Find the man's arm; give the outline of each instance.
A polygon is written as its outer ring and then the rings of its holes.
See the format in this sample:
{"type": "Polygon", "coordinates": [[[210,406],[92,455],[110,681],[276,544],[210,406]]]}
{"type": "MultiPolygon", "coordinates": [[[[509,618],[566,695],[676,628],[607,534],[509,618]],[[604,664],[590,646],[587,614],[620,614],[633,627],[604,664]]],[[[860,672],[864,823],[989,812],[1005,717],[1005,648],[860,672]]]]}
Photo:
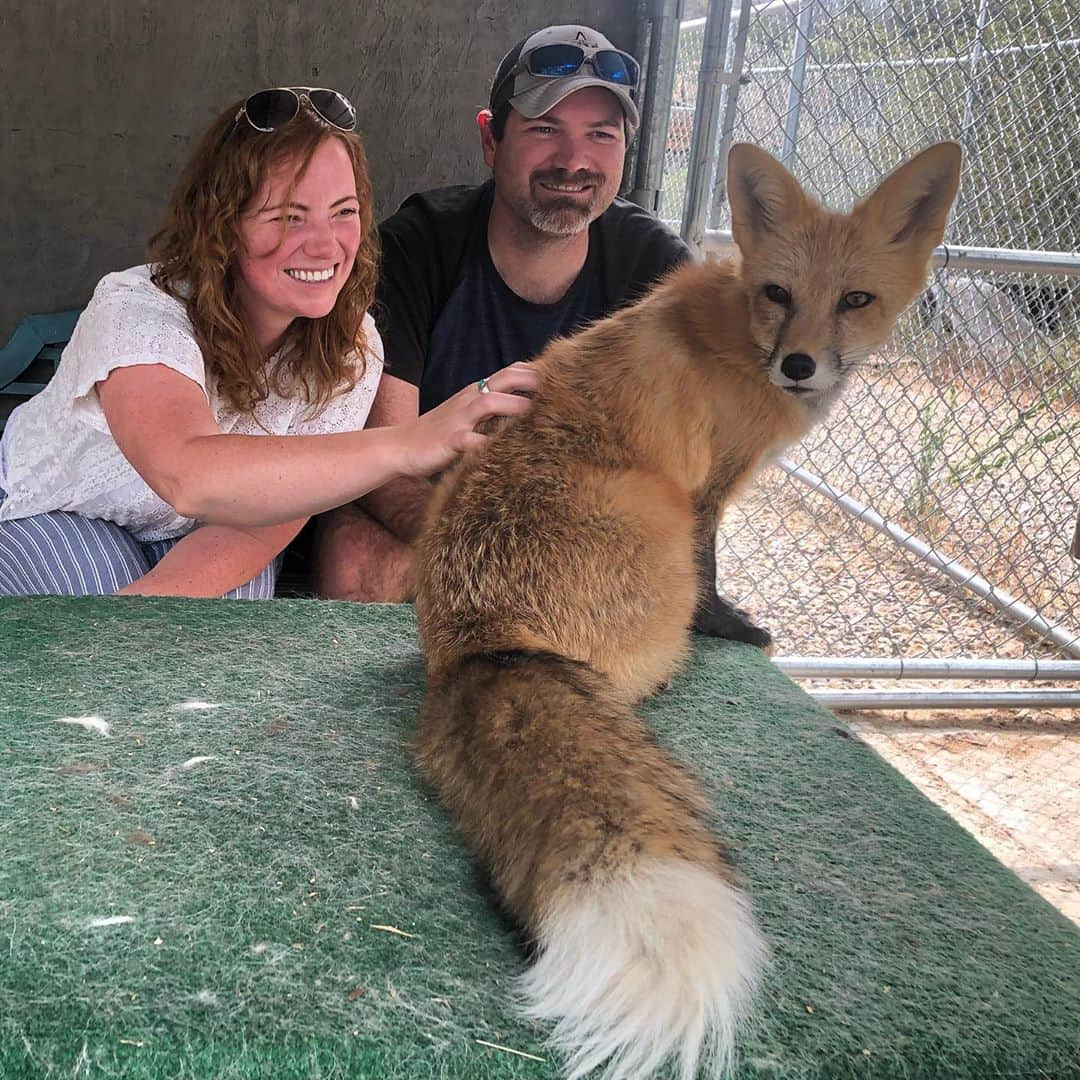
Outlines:
{"type": "MultiPolygon", "coordinates": [[[[420,531],[433,486],[427,478],[404,477],[396,479],[369,493],[360,500],[360,506],[377,522],[399,540],[411,544],[420,531]]],[[[390,375],[383,375],[370,412],[366,427],[396,426],[417,418],[419,410],[419,392],[417,387],[408,382],[390,375]]]]}
{"type": "MultiPolygon", "coordinates": [[[[449,241],[436,224],[427,196],[417,195],[407,200],[398,211],[380,225],[381,262],[375,311],[385,353],[386,365],[366,426],[371,428],[396,426],[416,419],[419,414],[419,387],[427,357],[432,325],[446,298],[443,262],[448,258],[455,263],[461,238],[454,232],[449,254],[443,249],[449,241]]],[[[395,539],[411,545],[421,529],[433,485],[424,477],[393,481],[369,493],[356,504],[395,539]]]]}
{"type": "MultiPolygon", "coordinates": [[[[425,478],[394,480],[357,501],[324,514],[317,519],[314,543],[314,589],[319,598],[366,602],[401,602],[413,596],[411,545],[420,531],[433,485],[425,478]]],[[[419,395],[416,386],[384,373],[369,415],[368,426],[392,426],[417,417],[419,395]]]]}
{"type": "MultiPolygon", "coordinates": [[[[435,315],[445,301],[447,283],[444,264],[457,265],[461,238],[456,230],[449,241],[435,221],[443,220],[426,195],[414,195],[379,227],[382,256],[374,316],[383,342],[386,366],[367,421],[367,427],[394,426],[417,418],[419,411],[419,390],[435,315]]],[[[412,596],[412,545],[422,526],[432,488],[430,481],[422,478],[400,482],[393,480],[359,500],[317,518],[314,547],[314,588],[320,597],[369,602],[398,602],[412,596]]]]}

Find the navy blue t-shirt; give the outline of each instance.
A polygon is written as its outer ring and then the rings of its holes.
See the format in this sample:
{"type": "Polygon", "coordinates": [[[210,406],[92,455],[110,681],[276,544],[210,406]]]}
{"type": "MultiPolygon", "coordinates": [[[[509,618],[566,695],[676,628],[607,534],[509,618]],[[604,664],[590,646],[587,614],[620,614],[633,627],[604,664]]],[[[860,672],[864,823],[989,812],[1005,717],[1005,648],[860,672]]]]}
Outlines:
{"type": "Polygon", "coordinates": [[[383,257],[375,316],[384,344],[387,373],[419,386],[421,413],[430,410],[464,386],[515,361],[535,358],[554,337],[567,335],[640,296],[671,269],[689,258],[688,249],[672,231],[638,206],[619,199],[590,226],[588,255],[581,271],[562,298],[554,304],[534,304],[519,297],[505,284],[491,261],[487,245],[487,227],[493,189],[490,182],[479,187],[451,187],[413,196],[380,227],[383,257]]]}

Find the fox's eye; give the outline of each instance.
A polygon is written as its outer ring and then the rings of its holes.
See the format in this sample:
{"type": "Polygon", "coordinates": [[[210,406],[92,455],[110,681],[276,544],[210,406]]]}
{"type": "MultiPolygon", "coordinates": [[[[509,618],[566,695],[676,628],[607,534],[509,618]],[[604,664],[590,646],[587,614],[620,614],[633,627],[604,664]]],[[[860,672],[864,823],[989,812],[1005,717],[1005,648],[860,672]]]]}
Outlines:
{"type": "Polygon", "coordinates": [[[864,291],[853,291],[846,293],[842,300],[841,308],[861,308],[866,306],[872,302],[875,298],[872,294],[864,291]]]}
{"type": "Polygon", "coordinates": [[[763,291],[766,298],[773,302],[783,306],[788,306],[791,302],[791,295],[789,291],[774,283],[770,283],[765,286],[763,291]]]}

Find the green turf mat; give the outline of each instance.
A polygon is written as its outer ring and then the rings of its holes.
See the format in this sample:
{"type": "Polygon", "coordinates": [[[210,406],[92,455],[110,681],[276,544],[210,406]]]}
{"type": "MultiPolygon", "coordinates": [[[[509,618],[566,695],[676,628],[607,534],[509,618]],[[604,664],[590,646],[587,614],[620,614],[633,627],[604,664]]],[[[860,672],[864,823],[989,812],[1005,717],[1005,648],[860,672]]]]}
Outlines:
{"type": "MultiPolygon", "coordinates": [[[[539,1078],[559,1075],[541,1029],[515,1021],[508,996],[520,961],[510,934],[489,907],[444,815],[417,786],[402,752],[422,695],[423,673],[411,608],[292,601],[265,603],[121,599],[0,600],[0,1076],[189,1077],[539,1078]]],[[[1080,933],[751,648],[698,639],[691,665],[645,709],[661,739],[701,773],[774,952],[755,1026],[741,1042],[740,1078],[1080,1077],[1080,933]]]]}

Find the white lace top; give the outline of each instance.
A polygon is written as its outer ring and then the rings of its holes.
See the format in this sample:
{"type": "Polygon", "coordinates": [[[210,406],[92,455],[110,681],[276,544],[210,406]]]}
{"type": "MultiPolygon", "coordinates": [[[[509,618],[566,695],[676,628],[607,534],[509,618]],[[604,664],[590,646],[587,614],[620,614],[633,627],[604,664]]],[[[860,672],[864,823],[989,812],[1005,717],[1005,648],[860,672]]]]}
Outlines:
{"type": "Polygon", "coordinates": [[[316,416],[302,399],[283,398],[273,393],[256,407],[254,415],[237,414],[211,384],[184,305],[152,284],[148,265],[107,275],[98,285],[65,350],[56,374],[40,393],[16,409],[9,418],[0,445],[0,491],[7,493],[0,506],[0,521],[62,509],[114,521],[143,542],[183,535],[196,526],[156,495],[125,458],[110,433],[95,387],[115,368],[141,364],[163,364],[190,378],[204,390],[221,432],[241,434],[319,434],[361,429],[365,424],[383,368],[382,343],[370,314],[363,321],[368,344],[365,373],[352,391],[335,397],[316,416]]]}

